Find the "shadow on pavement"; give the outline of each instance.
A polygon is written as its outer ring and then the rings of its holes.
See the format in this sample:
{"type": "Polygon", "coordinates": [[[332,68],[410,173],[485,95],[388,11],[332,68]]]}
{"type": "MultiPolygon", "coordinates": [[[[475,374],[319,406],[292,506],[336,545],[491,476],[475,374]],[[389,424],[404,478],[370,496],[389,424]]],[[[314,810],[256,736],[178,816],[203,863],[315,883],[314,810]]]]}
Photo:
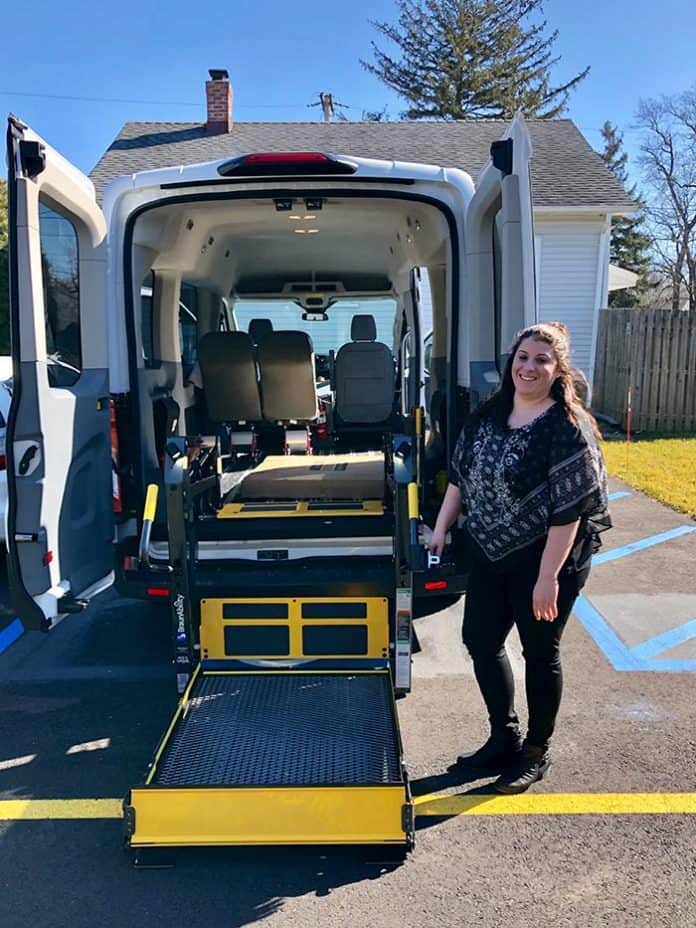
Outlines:
{"type": "Polygon", "coordinates": [[[129,853],[120,852],[120,822],[70,823],[21,822],[0,833],[0,846],[4,860],[12,861],[11,878],[4,886],[0,906],[0,922],[4,928],[22,928],[32,922],[48,928],[85,928],[136,925],[208,925],[217,928],[239,928],[262,921],[302,897],[326,897],[341,886],[382,879],[400,866],[399,862],[384,860],[385,849],[250,848],[184,849],[170,853],[170,868],[133,868],[129,853]],[[37,847],[45,850],[37,856],[37,847]]]}
{"type": "MultiPolygon", "coordinates": [[[[466,803],[467,812],[500,796],[492,791],[490,782],[462,791],[451,792],[434,796],[416,805],[416,831],[428,829],[462,813],[461,802],[462,797],[470,797],[470,801],[466,803]]],[[[445,772],[411,781],[411,788],[414,798],[422,797],[486,778],[495,779],[500,774],[499,770],[475,770],[465,771],[451,766],[445,772]]]]}

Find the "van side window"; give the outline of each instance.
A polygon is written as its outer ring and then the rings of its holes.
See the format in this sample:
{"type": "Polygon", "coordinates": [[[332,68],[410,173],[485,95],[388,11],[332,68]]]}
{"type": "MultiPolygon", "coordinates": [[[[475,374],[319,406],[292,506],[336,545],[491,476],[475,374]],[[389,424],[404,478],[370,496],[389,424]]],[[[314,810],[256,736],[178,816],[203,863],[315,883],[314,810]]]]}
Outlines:
{"type": "Polygon", "coordinates": [[[184,381],[186,381],[197,362],[198,326],[198,290],[193,286],[183,282],[180,289],[179,308],[179,332],[181,359],[184,381]]]}
{"type": "Polygon", "coordinates": [[[75,384],[81,373],[82,359],[80,324],[79,253],[77,231],[70,220],[53,209],[40,198],[39,207],[39,221],[47,354],[47,369],[49,385],[53,387],[67,387],[75,384]]]}
{"type": "Polygon", "coordinates": [[[146,369],[159,366],[154,357],[154,297],[155,277],[154,272],[150,271],[143,280],[141,287],[141,338],[143,357],[146,369]]]}

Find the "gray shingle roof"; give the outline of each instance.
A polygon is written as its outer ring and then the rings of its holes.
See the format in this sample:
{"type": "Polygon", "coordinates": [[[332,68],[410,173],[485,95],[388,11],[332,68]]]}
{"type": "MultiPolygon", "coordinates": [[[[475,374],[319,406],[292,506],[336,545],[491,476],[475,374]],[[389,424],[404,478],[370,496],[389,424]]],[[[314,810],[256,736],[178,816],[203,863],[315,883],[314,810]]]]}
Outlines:
{"type": "MultiPolygon", "coordinates": [[[[465,120],[459,121],[335,122],[263,122],[235,123],[230,133],[206,137],[205,126],[199,123],[128,122],[90,174],[100,198],[107,182],[116,176],[156,168],[194,164],[252,152],[317,150],[346,155],[424,163],[463,168],[475,178],[488,159],[491,142],[499,138],[507,124],[505,120],[465,120]]],[[[635,210],[635,204],[571,121],[531,119],[528,123],[533,145],[532,176],[535,207],[595,208],[604,212],[625,212],[635,210]]]]}

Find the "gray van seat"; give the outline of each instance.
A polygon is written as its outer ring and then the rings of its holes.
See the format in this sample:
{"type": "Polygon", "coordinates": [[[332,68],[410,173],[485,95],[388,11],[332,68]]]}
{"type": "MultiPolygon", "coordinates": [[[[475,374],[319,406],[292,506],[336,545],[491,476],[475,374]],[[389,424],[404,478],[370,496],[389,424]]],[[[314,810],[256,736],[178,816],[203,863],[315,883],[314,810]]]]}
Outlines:
{"type": "Polygon", "coordinates": [[[297,421],[306,422],[315,420],[318,414],[312,342],[307,334],[297,331],[273,331],[263,336],[257,349],[263,412],[266,420],[281,422],[297,421]]]}
{"type": "Polygon", "coordinates": [[[209,332],[202,337],[199,343],[199,360],[209,418],[218,423],[255,422],[262,418],[262,414],[252,340],[249,334],[244,332],[209,332]]]}
{"type": "Polygon", "coordinates": [[[386,345],[376,341],[376,327],[373,315],[355,315],[351,325],[351,342],[342,346],[337,353],[334,364],[335,398],[335,411],[339,420],[347,424],[375,424],[385,422],[393,412],[395,387],[395,367],[393,355],[386,345]]]}
{"type": "Polygon", "coordinates": [[[249,334],[254,345],[257,346],[262,338],[269,333],[273,331],[273,325],[272,320],[265,318],[255,318],[250,320],[248,327],[249,334]]]}

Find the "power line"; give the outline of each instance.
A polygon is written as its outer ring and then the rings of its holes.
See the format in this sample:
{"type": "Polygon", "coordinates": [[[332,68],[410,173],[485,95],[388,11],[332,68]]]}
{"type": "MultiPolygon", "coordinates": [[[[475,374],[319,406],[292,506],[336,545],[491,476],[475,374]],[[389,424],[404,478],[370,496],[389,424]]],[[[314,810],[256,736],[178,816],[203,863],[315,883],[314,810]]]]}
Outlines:
{"type": "MultiPolygon", "coordinates": [[[[51,94],[28,92],[17,92],[6,90],[0,90],[0,95],[9,96],[26,97],[72,101],[87,102],[130,104],[161,105],[181,106],[202,108],[206,105],[202,102],[194,103],[188,101],[146,100],[140,100],[124,98],[109,98],[51,94]]],[[[235,104],[235,109],[254,109],[263,108],[286,109],[290,108],[305,109],[307,104],[235,104]]]]}

